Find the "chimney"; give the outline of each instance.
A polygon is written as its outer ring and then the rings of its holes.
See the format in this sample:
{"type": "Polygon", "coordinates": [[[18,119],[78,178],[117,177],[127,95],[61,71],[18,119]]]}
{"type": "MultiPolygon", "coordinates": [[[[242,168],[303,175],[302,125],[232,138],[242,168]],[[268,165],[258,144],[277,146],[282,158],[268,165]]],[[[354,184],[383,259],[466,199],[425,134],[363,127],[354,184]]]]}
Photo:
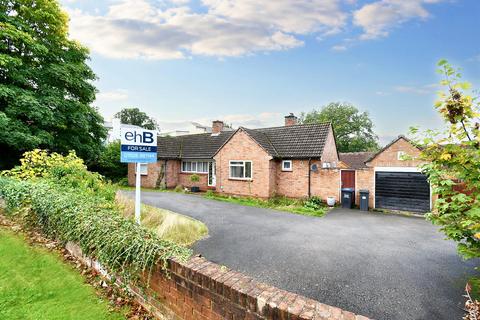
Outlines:
{"type": "Polygon", "coordinates": [[[298,122],[298,118],[292,113],[288,114],[290,115],[285,116],[285,126],[289,126],[296,125],[298,122]]]}
{"type": "Polygon", "coordinates": [[[216,120],[212,122],[212,134],[217,134],[223,131],[224,127],[224,122],[219,120],[216,120]]]}

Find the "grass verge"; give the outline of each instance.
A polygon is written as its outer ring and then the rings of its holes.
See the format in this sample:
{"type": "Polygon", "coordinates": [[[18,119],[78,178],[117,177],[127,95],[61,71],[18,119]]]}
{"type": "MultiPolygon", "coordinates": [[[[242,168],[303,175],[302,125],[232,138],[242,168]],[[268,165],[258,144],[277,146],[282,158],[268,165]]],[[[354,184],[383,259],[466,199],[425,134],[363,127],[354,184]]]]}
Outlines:
{"type": "MultiPolygon", "coordinates": [[[[141,213],[141,221],[143,226],[155,232],[161,239],[169,240],[181,245],[189,246],[208,235],[208,228],[204,223],[189,217],[164,209],[153,207],[148,205],[142,204],[141,213]]],[[[121,211],[126,218],[133,219],[135,212],[135,207],[134,200],[117,192],[116,201],[121,211]]]]}
{"type": "Polygon", "coordinates": [[[313,205],[309,200],[296,199],[292,199],[284,197],[277,197],[266,200],[249,197],[240,197],[224,195],[211,192],[207,192],[205,195],[206,198],[215,200],[256,207],[267,208],[299,214],[303,215],[320,217],[326,214],[330,208],[323,204],[318,204],[313,205]]]}
{"type": "Polygon", "coordinates": [[[97,297],[95,290],[84,282],[82,276],[71,267],[65,264],[58,255],[43,248],[29,246],[22,237],[0,227],[0,319],[20,319],[24,320],[51,319],[93,320],[126,319],[122,314],[109,311],[109,304],[104,300],[97,297]]]}

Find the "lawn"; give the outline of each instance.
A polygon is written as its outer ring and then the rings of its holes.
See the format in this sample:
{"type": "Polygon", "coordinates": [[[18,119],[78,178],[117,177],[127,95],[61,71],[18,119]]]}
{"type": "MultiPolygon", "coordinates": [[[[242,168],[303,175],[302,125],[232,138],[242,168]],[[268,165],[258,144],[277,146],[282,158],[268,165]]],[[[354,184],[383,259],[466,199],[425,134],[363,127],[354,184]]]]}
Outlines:
{"type": "Polygon", "coordinates": [[[315,216],[319,217],[324,215],[330,209],[316,197],[309,200],[297,199],[292,199],[284,197],[276,197],[266,200],[249,197],[240,197],[224,195],[212,192],[207,192],[205,195],[206,198],[221,201],[256,207],[267,208],[310,216],[315,216]]]}
{"type": "Polygon", "coordinates": [[[122,314],[110,312],[108,302],[98,297],[94,289],[85,283],[81,275],[69,265],[64,263],[58,254],[39,247],[31,246],[20,236],[4,229],[0,228],[0,320],[55,320],[76,319],[81,320],[126,319],[122,314]]]}
{"type": "MultiPolygon", "coordinates": [[[[155,232],[160,238],[172,241],[180,245],[189,246],[193,244],[197,241],[208,235],[208,227],[203,223],[197,220],[171,211],[142,204],[141,209],[141,222],[143,226],[155,232]]],[[[135,212],[134,200],[117,192],[116,201],[121,211],[126,218],[133,219],[135,212]]]]}

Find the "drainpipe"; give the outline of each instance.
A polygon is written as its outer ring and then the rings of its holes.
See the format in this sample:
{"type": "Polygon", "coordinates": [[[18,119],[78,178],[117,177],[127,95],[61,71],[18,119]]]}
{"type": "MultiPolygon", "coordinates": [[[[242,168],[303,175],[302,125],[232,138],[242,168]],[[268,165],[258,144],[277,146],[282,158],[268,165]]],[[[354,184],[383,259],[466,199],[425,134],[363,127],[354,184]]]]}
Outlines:
{"type": "Polygon", "coordinates": [[[311,160],[313,159],[309,158],[308,165],[308,198],[312,197],[311,196],[311,160]]]}
{"type": "Polygon", "coordinates": [[[164,171],[165,185],[165,189],[168,189],[167,170],[167,164],[168,160],[166,158],[165,162],[164,166],[166,167],[164,167],[165,173],[164,171]]]}

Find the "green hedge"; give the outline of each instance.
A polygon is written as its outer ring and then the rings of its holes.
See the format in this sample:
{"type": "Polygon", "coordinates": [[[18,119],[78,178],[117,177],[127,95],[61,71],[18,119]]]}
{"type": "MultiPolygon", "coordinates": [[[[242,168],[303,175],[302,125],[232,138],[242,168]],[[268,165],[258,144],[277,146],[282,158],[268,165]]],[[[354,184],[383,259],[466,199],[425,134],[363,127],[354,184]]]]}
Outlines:
{"type": "Polygon", "coordinates": [[[190,256],[191,251],[172,242],[160,239],[155,234],[120,216],[113,201],[109,201],[102,197],[97,197],[67,188],[61,188],[50,182],[42,181],[21,181],[9,178],[0,178],[0,195],[6,202],[8,214],[14,215],[22,212],[27,215],[22,218],[33,224],[47,236],[65,242],[71,241],[78,244],[85,254],[96,259],[112,272],[131,278],[159,263],[165,268],[168,258],[174,257],[185,259],[190,256]],[[24,207],[29,210],[17,210],[24,207]]]}

